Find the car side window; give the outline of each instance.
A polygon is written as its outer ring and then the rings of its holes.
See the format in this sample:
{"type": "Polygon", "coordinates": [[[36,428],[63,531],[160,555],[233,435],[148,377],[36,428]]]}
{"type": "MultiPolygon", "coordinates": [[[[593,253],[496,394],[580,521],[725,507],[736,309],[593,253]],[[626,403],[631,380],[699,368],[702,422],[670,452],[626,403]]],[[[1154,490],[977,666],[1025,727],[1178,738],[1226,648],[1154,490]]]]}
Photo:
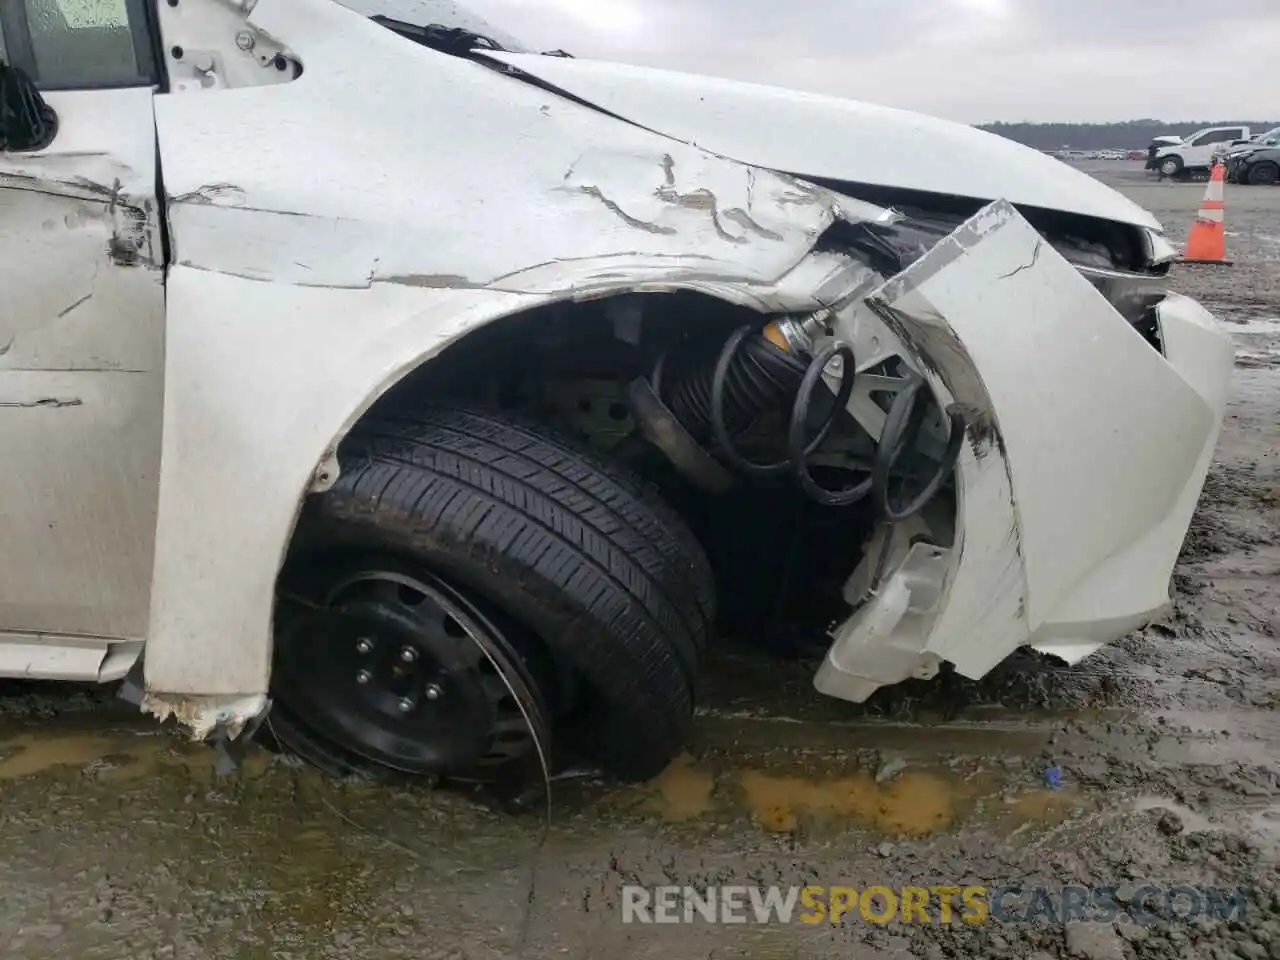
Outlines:
{"type": "Polygon", "coordinates": [[[158,79],[149,35],[148,0],[0,0],[0,32],[4,35],[10,63],[25,70],[42,90],[71,90],[153,85],[158,79]]]}

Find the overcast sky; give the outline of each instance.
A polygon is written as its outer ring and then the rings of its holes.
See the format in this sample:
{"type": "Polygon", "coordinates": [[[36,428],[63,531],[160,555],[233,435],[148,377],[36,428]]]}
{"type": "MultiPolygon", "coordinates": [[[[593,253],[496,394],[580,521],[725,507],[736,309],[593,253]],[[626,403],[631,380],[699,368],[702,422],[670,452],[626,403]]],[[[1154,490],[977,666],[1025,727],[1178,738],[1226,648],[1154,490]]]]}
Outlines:
{"type": "Polygon", "coordinates": [[[917,110],[967,122],[1034,120],[1105,121],[1153,117],[1166,120],[1280,119],[1280,0],[830,0],[462,0],[462,4],[539,50],[562,48],[579,55],[806,89],[917,110]]]}

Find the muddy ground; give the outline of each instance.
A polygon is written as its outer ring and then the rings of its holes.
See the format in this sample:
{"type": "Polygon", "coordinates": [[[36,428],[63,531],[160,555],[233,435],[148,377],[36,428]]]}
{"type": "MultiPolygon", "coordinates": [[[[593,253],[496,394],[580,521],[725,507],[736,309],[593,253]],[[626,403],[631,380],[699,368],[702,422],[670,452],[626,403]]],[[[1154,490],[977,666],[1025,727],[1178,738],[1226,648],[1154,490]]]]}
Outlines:
{"type": "MultiPolygon", "coordinates": [[[[588,781],[559,785],[546,835],[537,817],[507,818],[457,795],[336,782],[255,749],[241,773],[218,780],[207,749],[188,745],[94,691],[8,684],[0,698],[0,935],[5,957],[91,960],[134,958],[399,958],[463,960],[508,956],[766,960],[835,956],[862,958],[1280,958],[1280,721],[1280,189],[1232,188],[1228,194],[1228,241],[1235,268],[1178,268],[1176,287],[1201,299],[1231,325],[1240,347],[1233,399],[1215,464],[1176,575],[1177,604],[1169,618],[1071,669],[1022,657],[979,684],[947,679],[886,692],[865,709],[814,697],[806,666],[723,658],[688,755],[654,785],[625,789],[588,781]],[[1249,888],[1249,903],[1233,922],[871,924],[852,913],[843,925],[623,925],[619,886],[627,884],[838,885],[1111,885],[1127,905],[1146,883],[1249,888]]],[[[1204,186],[1150,183],[1133,166],[1094,164],[1094,170],[1155,212],[1181,241],[1204,186]]]]}

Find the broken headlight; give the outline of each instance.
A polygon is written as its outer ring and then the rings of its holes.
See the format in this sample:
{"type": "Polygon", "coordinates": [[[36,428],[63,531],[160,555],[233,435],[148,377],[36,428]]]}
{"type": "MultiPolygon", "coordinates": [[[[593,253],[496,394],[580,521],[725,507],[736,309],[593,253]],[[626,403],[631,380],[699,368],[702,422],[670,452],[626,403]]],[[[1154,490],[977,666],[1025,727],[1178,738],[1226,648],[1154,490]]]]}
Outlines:
{"type": "Polygon", "coordinates": [[[1129,323],[1135,325],[1143,319],[1151,309],[1167,295],[1167,277],[1143,273],[1135,273],[1089,266],[1078,266],[1081,275],[1092,283],[1095,287],[1129,323]]]}

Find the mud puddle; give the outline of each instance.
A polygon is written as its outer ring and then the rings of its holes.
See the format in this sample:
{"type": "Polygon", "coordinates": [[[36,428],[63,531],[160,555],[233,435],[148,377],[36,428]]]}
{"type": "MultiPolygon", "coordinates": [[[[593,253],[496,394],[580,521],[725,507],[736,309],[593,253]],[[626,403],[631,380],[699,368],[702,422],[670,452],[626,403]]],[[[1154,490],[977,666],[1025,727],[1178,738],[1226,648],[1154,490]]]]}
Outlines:
{"type": "Polygon", "coordinates": [[[0,726],[0,781],[78,772],[104,779],[120,780],[159,774],[164,766],[182,766],[190,769],[209,762],[212,757],[207,747],[185,743],[156,729],[97,731],[71,728],[38,730],[27,727],[6,730],[0,726]]]}
{"type": "Polygon", "coordinates": [[[1003,823],[1010,829],[1028,820],[1057,821],[1090,803],[1076,790],[1054,790],[1018,785],[1006,770],[971,763],[968,770],[913,767],[895,757],[877,769],[829,770],[819,772],[778,769],[720,767],[698,762],[686,755],[675,762],[662,776],[633,795],[613,794],[611,804],[652,814],[665,821],[679,823],[700,820],[726,822],[746,818],[761,831],[774,834],[832,834],[853,828],[882,837],[925,837],[977,819],[1003,823]]]}
{"type": "MultiPolygon", "coordinates": [[[[1050,729],[997,729],[953,724],[933,730],[928,751],[920,751],[921,726],[900,724],[736,723],[712,716],[698,730],[701,756],[682,755],[654,782],[625,787],[594,780],[556,784],[553,809],[556,817],[597,822],[661,823],[749,829],[772,835],[838,836],[851,831],[879,838],[921,837],[953,830],[962,824],[984,823],[1008,833],[1030,821],[1053,823],[1097,804],[1076,787],[1044,787],[1046,764],[1036,756],[1052,737],[1050,729]],[[994,745],[1001,744],[998,761],[990,758],[994,745]]],[[[193,790],[208,790],[243,803],[313,789],[318,797],[337,783],[258,747],[250,750],[238,772],[226,778],[214,775],[212,750],[145,723],[98,730],[79,720],[37,728],[27,723],[0,725],[0,783],[25,791],[47,787],[120,790],[122,807],[133,794],[183,796],[188,804],[193,790]]],[[[487,816],[489,811],[457,791],[394,790],[350,780],[341,784],[344,801],[364,815],[383,798],[443,816],[487,816]]],[[[383,816],[372,815],[367,830],[354,820],[346,825],[380,838],[383,816]]]]}

